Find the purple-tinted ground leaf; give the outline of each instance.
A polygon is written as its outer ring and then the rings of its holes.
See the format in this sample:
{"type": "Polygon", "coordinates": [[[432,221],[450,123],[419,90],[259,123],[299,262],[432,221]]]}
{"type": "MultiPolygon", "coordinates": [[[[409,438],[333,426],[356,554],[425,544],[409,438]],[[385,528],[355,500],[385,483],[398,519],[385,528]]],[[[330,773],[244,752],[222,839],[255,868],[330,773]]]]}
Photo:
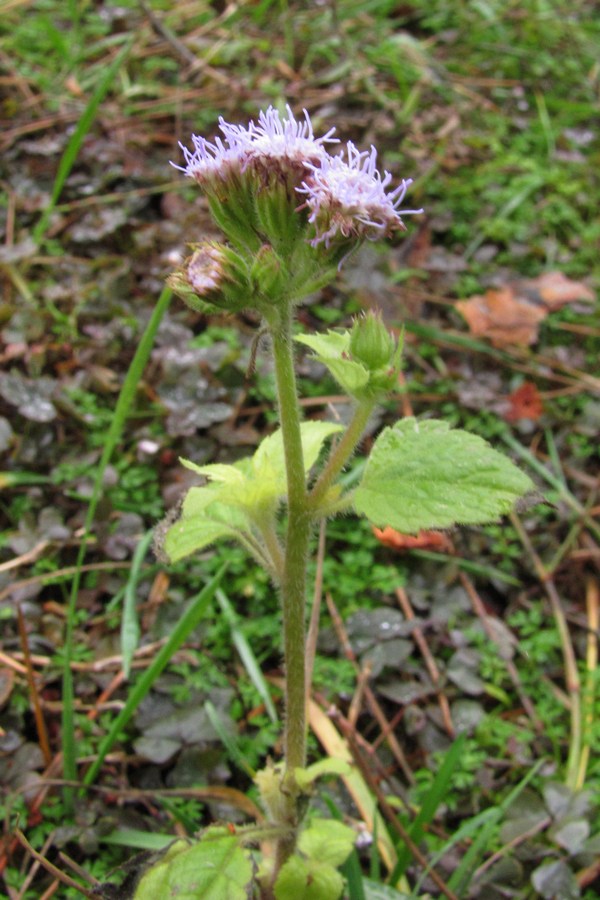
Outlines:
{"type": "Polygon", "coordinates": [[[412,630],[413,626],[407,621],[399,610],[386,607],[380,607],[372,610],[360,610],[350,616],[345,623],[348,636],[355,653],[359,655],[379,641],[385,641],[408,635],[412,630]]]}
{"type": "Polygon", "coordinates": [[[451,704],[451,716],[455,729],[458,734],[465,732],[472,733],[480,722],[485,718],[485,711],[481,703],[471,700],[465,700],[461,699],[456,701],[451,704]]]}
{"type": "Polygon", "coordinates": [[[108,557],[114,560],[124,560],[133,554],[141,536],[145,530],[143,518],[135,513],[125,513],[120,518],[115,529],[106,540],[104,546],[105,551],[108,557]]]}
{"type": "Polygon", "coordinates": [[[16,372],[0,373],[0,393],[6,402],[17,407],[20,414],[30,420],[38,422],[49,422],[56,418],[57,412],[51,399],[57,386],[56,380],[45,376],[35,379],[28,379],[16,372]]]}
{"type": "Polygon", "coordinates": [[[585,816],[589,813],[591,805],[591,795],[589,791],[573,791],[564,784],[548,780],[543,787],[543,796],[549,811],[553,817],[557,821],[566,816],[577,818],[585,816]]]}
{"type": "Polygon", "coordinates": [[[435,589],[430,615],[433,621],[441,623],[446,623],[452,618],[456,616],[460,613],[471,609],[471,605],[466,591],[461,587],[456,587],[449,589],[443,585],[438,585],[435,589]]]}
{"type": "Polygon", "coordinates": [[[6,418],[0,416],[0,452],[3,452],[9,448],[14,434],[12,427],[6,418]]]}
{"type": "Polygon", "coordinates": [[[421,681],[411,680],[402,681],[398,680],[390,681],[377,686],[378,692],[392,701],[402,705],[406,705],[416,701],[425,699],[433,690],[433,685],[425,675],[421,681]]]}
{"type": "Polygon", "coordinates": [[[580,889],[574,874],[565,862],[560,859],[540,866],[532,873],[531,882],[535,889],[544,900],[577,900],[581,895],[580,889]]]}
{"type": "Polygon", "coordinates": [[[26,742],[21,745],[12,756],[0,757],[0,783],[14,787],[25,783],[29,780],[27,776],[31,773],[40,770],[44,767],[44,757],[39,746],[31,742],[26,742]]]}
{"type": "Polygon", "coordinates": [[[456,651],[449,660],[446,671],[447,677],[462,691],[467,694],[475,696],[480,695],[484,690],[484,683],[478,674],[480,659],[480,654],[471,649],[465,647],[456,651]]]}
{"type": "MultiPolygon", "coordinates": [[[[479,892],[475,895],[483,900],[486,900],[495,886],[499,888],[505,887],[509,889],[517,887],[523,883],[524,872],[522,864],[512,856],[508,856],[500,859],[487,870],[485,872],[482,878],[474,881],[473,888],[478,889],[484,888],[484,892],[479,892]]],[[[494,899],[507,896],[511,896],[511,894],[499,893],[493,895],[494,899]]]]}
{"type": "Polygon", "coordinates": [[[166,421],[166,428],[169,435],[174,436],[190,436],[199,430],[205,429],[214,423],[222,422],[231,416],[233,409],[229,404],[218,403],[206,403],[199,406],[195,404],[180,408],[179,412],[170,414],[166,421]]]}
{"type": "Polygon", "coordinates": [[[398,638],[387,641],[379,642],[365,652],[360,659],[361,667],[369,667],[371,677],[377,677],[384,669],[389,668],[397,670],[400,665],[410,656],[413,650],[413,646],[412,642],[398,638]]]}
{"type": "MultiPolygon", "coordinates": [[[[518,641],[513,632],[498,618],[494,616],[485,616],[486,628],[493,638],[496,649],[502,659],[507,660],[513,658],[518,641]]],[[[483,632],[483,625],[478,622],[474,625],[483,632]]]]}
{"type": "MultiPolygon", "coordinates": [[[[189,699],[184,707],[173,707],[171,703],[158,695],[152,695],[152,703],[145,703],[136,716],[136,724],[143,732],[134,745],[137,753],[156,763],[164,763],[184,746],[202,745],[217,740],[218,736],[202,703],[201,696],[195,692],[189,699]]],[[[211,701],[222,711],[222,724],[226,731],[235,729],[228,712],[233,692],[227,689],[211,691],[211,701]]]]}
{"type": "Polygon", "coordinates": [[[539,830],[552,823],[543,799],[534,791],[525,789],[516,799],[510,807],[500,831],[500,838],[503,843],[508,843],[530,832],[539,830]]]}
{"type": "Polygon", "coordinates": [[[137,739],[134,743],[134,747],[137,754],[149,761],[159,765],[167,762],[174,757],[181,747],[181,742],[164,736],[152,735],[147,734],[137,739]]]}
{"type": "Polygon", "coordinates": [[[8,727],[4,727],[4,733],[0,733],[0,752],[2,755],[1,759],[7,758],[8,754],[14,753],[17,749],[24,741],[23,737],[16,728],[8,727]]]}
{"type": "Polygon", "coordinates": [[[568,851],[571,856],[575,856],[582,851],[590,833],[590,823],[585,819],[579,818],[570,821],[566,821],[555,828],[551,829],[549,836],[561,847],[568,851]]]}
{"type": "Polygon", "coordinates": [[[37,522],[33,520],[30,514],[23,516],[19,523],[19,531],[9,539],[9,545],[16,554],[23,554],[32,549],[43,540],[61,542],[69,539],[71,532],[63,523],[59,511],[52,507],[46,507],[38,514],[37,522]]]}

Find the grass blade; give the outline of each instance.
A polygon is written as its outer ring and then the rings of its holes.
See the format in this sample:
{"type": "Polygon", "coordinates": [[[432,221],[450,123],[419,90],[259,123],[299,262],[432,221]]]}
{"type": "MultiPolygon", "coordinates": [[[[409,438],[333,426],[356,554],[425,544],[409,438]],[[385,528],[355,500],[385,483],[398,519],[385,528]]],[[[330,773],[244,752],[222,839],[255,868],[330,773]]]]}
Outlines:
{"type": "Polygon", "coordinates": [[[116,846],[124,846],[142,850],[159,851],[163,849],[176,839],[173,835],[143,831],[136,829],[130,829],[120,828],[100,837],[100,839],[103,843],[116,846]]]}
{"type": "Polygon", "coordinates": [[[134,39],[130,39],[108,68],[103,73],[96,88],[67,145],[59,164],[50,201],[32,233],[33,239],[38,245],[43,237],[47,228],[49,220],[76,159],[84,139],[96,116],[98,109],[108,90],[114,78],[131,50],[134,39]]]}
{"type": "Polygon", "coordinates": [[[207,715],[219,738],[226,749],[229,756],[234,763],[253,779],[256,773],[249,765],[243,755],[234,737],[229,733],[225,727],[217,709],[211,701],[206,701],[204,705],[207,715]]]}
{"type": "Polygon", "coordinates": [[[490,844],[491,833],[508,809],[539,771],[545,763],[545,759],[540,759],[527,773],[525,777],[519,783],[501,803],[501,805],[490,811],[498,815],[491,816],[478,833],[473,843],[448,881],[448,887],[460,896],[463,896],[470,881],[473,873],[479,864],[490,844]]]}
{"type": "Polygon", "coordinates": [[[246,638],[238,626],[239,619],[229,600],[222,590],[217,590],[216,598],[229,626],[233,642],[251,681],[262,699],[268,714],[272,722],[277,723],[278,717],[268,687],[256,658],[246,638]]]}
{"type": "MultiPolygon", "coordinates": [[[[446,795],[450,784],[451,778],[463,750],[465,734],[458,737],[445,754],[444,759],[414,821],[409,830],[410,837],[416,845],[422,840],[426,827],[434,818],[436,811],[446,795]]],[[[407,868],[411,861],[411,851],[406,845],[400,845],[398,849],[398,860],[390,879],[391,884],[396,884],[405,873],[407,868]]]]}
{"type": "Polygon", "coordinates": [[[134,654],[139,642],[140,630],[136,607],[136,588],[141,576],[141,568],[147,552],[154,536],[154,529],[142,537],[137,546],[132,561],[131,568],[124,592],[123,609],[121,628],[121,643],[122,665],[125,678],[129,679],[134,654]]]}
{"type": "MultiPolygon", "coordinates": [[[[89,536],[98,504],[103,492],[103,481],[105,470],[120,439],[140,380],[150,354],[158,328],[169,305],[172,294],[170,288],[164,288],[144,332],[124,380],[100,459],[84,524],[84,532],[76,562],[76,572],[72,582],[67,610],[63,658],[62,685],[63,712],[62,717],[63,767],[64,778],[69,782],[77,779],[74,712],[74,690],[71,666],[73,651],[75,620],[82,568],[89,536]]],[[[64,793],[67,805],[72,806],[71,790],[67,788],[64,793]]]]}
{"type": "MultiPolygon", "coordinates": [[[[363,876],[360,861],[356,849],[353,849],[349,857],[340,868],[342,875],[346,878],[347,884],[347,892],[348,900],[366,900],[363,884],[363,876]]],[[[332,817],[338,821],[343,821],[343,815],[331,797],[324,793],[322,800],[330,811],[332,817]]]]}
{"type": "Polygon", "coordinates": [[[83,779],[84,784],[89,785],[95,780],[104,759],[117,739],[121,730],[125,727],[139,705],[174,654],[184,642],[202,619],[220,583],[226,568],[225,563],[213,578],[187,607],[171,634],[150,665],[139,677],[133,685],[124,707],[118,714],[109,731],[100,744],[97,757],[83,779]]]}

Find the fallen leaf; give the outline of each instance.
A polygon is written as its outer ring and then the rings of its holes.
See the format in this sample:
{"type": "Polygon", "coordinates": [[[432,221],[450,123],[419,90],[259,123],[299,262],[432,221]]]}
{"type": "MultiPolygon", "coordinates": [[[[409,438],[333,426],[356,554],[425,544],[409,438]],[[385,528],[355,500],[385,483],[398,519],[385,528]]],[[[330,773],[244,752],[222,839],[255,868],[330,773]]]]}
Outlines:
{"type": "Polygon", "coordinates": [[[381,529],[374,527],[373,532],[375,536],[383,545],[400,552],[416,549],[421,549],[453,553],[453,545],[450,539],[444,534],[438,531],[422,530],[416,535],[407,535],[388,527],[381,529]]]}
{"type": "Polygon", "coordinates": [[[505,420],[511,422],[515,422],[522,419],[528,419],[536,421],[541,417],[543,410],[543,403],[536,385],[530,382],[524,382],[521,386],[508,396],[508,408],[504,415],[505,420]]]}
{"type": "Polygon", "coordinates": [[[548,272],[535,279],[528,279],[512,282],[501,288],[488,290],[485,295],[475,295],[467,300],[457,302],[455,306],[464,317],[472,334],[489,338],[492,344],[499,347],[511,345],[533,345],[538,337],[538,326],[549,313],[577,300],[594,301],[594,294],[586,285],[569,279],[560,272],[548,272]]]}
{"type": "Polygon", "coordinates": [[[559,272],[548,272],[535,279],[522,281],[521,284],[524,290],[530,289],[534,292],[534,296],[539,295],[544,305],[551,311],[558,309],[567,304],[579,300],[594,301],[595,297],[594,293],[583,283],[571,280],[559,272]]]}

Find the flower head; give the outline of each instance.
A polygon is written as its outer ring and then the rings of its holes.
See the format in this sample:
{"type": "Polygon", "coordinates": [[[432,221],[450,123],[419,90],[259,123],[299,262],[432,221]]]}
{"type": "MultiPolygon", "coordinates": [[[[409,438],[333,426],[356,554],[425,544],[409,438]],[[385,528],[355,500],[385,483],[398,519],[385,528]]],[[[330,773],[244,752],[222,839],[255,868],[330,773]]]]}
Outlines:
{"type": "Polygon", "coordinates": [[[193,151],[187,148],[179,141],[179,145],[183,152],[186,165],[182,166],[171,163],[176,169],[184,172],[187,176],[192,177],[201,185],[206,186],[218,179],[225,181],[232,172],[239,171],[241,164],[241,146],[236,142],[229,142],[229,146],[225,146],[218,136],[213,143],[200,136],[192,135],[193,151]]]}
{"type": "Polygon", "coordinates": [[[315,138],[312,124],[308,112],[304,110],[304,121],[297,121],[289,105],[286,106],[287,117],[282,118],[277,110],[271,105],[266,111],[260,111],[257,123],[251,121],[247,128],[228,124],[221,118],[218,123],[228,143],[234,143],[244,147],[247,153],[246,165],[252,162],[270,166],[274,164],[299,166],[304,168],[309,164],[317,164],[327,155],[323,144],[336,141],[332,136],[336,128],[331,128],[323,137],[315,138]]]}
{"type": "Polygon", "coordinates": [[[370,151],[359,152],[352,142],[348,142],[345,161],[342,154],[335,157],[326,156],[319,164],[309,164],[310,174],[297,190],[306,195],[305,205],[310,209],[309,221],[315,226],[316,234],[312,241],[314,246],[323,242],[327,248],[334,238],[358,240],[368,239],[373,240],[389,234],[395,230],[406,230],[400,215],[419,213],[423,210],[401,210],[400,205],[412,180],[403,180],[399,186],[390,192],[385,192],[393,177],[386,171],[381,175],[377,168],[377,150],[372,146],[370,151]]]}
{"type": "Polygon", "coordinates": [[[304,121],[297,121],[289,105],[286,108],[287,116],[282,117],[272,105],[265,111],[260,111],[257,122],[252,121],[246,126],[230,124],[221,117],[218,124],[224,138],[218,137],[212,143],[200,136],[192,135],[193,152],[181,144],[186,166],[174,166],[207,187],[216,177],[225,182],[232,173],[239,174],[253,164],[267,172],[289,169],[301,170],[301,175],[306,174],[308,164],[317,164],[327,155],[324,144],[334,141],[332,137],[335,128],[330,129],[323,137],[315,138],[312,124],[308,112],[304,110],[304,121]]]}

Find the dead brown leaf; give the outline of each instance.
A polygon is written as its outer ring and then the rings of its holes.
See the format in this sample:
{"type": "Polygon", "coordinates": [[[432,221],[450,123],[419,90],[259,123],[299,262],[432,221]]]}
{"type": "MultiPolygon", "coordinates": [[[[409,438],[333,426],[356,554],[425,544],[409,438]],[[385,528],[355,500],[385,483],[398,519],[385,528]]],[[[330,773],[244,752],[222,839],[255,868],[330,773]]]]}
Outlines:
{"type": "Polygon", "coordinates": [[[388,526],[383,529],[373,528],[374,535],[383,545],[400,552],[416,549],[423,549],[441,552],[453,552],[453,546],[451,541],[445,534],[436,531],[422,530],[416,535],[403,534],[388,526]]]}
{"type": "Polygon", "coordinates": [[[594,293],[584,284],[570,279],[559,272],[548,272],[535,279],[529,279],[512,282],[501,288],[488,290],[485,295],[475,295],[467,300],[457,302],[455,306],[464,317],[472,334],[486,337],[497,347],[516,345],[532,345],[537,341],[539,325],[549,313],[577,300],[594,301],[594,293]]]}
{"type": "Polygon", "coordinates": [[[508,396],[509,407],[504,415],[505,419],[510,422],[514,422],[523,419],[528,419],[536,421],[541,417],[543,410],[543,403],[536,385],[530,382],[524,382],[521,386],[508,396]]]}

